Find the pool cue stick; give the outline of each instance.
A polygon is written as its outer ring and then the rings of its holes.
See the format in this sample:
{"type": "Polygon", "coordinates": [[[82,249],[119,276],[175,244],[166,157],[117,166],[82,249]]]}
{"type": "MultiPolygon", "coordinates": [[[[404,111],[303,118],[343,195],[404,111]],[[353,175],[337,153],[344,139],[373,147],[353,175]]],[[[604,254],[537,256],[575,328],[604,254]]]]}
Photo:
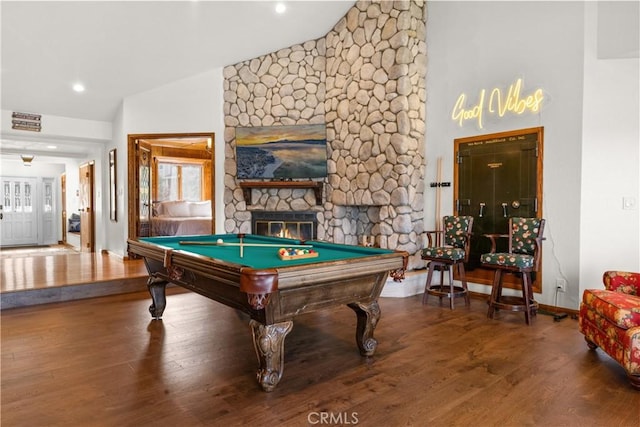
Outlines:
{"type": "MultiPolygon", "coordinates": [[[[264,247],[291,248],[295,247],[304,248],[312,248],[314,245],[306,244],[268,244],[248,243],[244,243],[241,245],[248,247],[264,247]]],[[[208,246],[240,246],[240,243],[223,242],[223,243],[212,242],[198,241],[179,241],[180,245],[208,246]]]]}
{"type": "Polygon", "coordinates": [[[243,237],[240,237],[240,258],[243,258],[244,245],[243,242],[243,237]]]}
{"type": "MultiPolygon", "coordinates": [[[[437,183],[436,191],[435,212],[435,229],[437,232],[441,231],[442,227],[442,220],[440,216],[441,206],[441,187],[440,185],[442,177],[442,158],[438,156],[437,163],[436,181],[437,183]]],[[[442,236],[438,233],[436,233],[436,246],[441,246],[442,236]]]]}

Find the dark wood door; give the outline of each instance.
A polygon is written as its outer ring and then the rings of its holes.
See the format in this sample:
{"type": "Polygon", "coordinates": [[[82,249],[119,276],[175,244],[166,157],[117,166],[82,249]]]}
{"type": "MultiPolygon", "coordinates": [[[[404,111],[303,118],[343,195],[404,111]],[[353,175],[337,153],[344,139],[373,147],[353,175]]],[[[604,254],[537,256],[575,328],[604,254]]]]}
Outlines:
{"type": "MultiPolygon", "coordinates": [[[[456,182],[454,188],[457,213],[464,215],[474,216],[473,237],[471,241],[471,253],[466,267],[469,280],[478,283],[490,284],[493,276],[493,271],[482,268],[480,262],[480,255],[490,251],[491,245],[485,234],[507,234],[509,217],[541,217],[542,162],[542,127],[524,130],[455,140],[456,162],[456,182]]],[[[507,251],[507,239],[500,239],[498,251],[507,251]]],[[[533,287],[539,291],[539,285],[536,280],[533,287]]],[[[514,280],[506,279],[507,286],[514,280]]]]}

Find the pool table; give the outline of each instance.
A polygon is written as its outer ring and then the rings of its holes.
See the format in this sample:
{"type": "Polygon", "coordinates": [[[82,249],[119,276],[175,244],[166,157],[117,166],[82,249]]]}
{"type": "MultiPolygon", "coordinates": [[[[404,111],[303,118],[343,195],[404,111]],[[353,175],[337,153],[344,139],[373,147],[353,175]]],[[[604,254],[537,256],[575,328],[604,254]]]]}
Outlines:
{"type": "Polygon", "coordinates": [[[293,318],[297,315],[344,304],[354,310],[357,317],[356,342],[362,356],[373,356],[377,346],[373,333],[380,316],[378,298],[389,274],[396,280],[401,280],[407,265],[408,254],[402,251],[338,244],[321,241],[307,241],[247,234],[153,237],[128,240],[128,252],[143,258],[149,274],[148,287],[153,301],[149,309],[153,319],[160,319],[166,306],[165,286],[170,282],[249,314],[254,346],[259,362],[257,379],[263,390],[272,392],[282,377],[284,360],[284,339],[293,327],[293,318]],[[295,245],[310,245],[315,257],[297,259],[280,259],[279,248],[295,247],[295,245]]]}

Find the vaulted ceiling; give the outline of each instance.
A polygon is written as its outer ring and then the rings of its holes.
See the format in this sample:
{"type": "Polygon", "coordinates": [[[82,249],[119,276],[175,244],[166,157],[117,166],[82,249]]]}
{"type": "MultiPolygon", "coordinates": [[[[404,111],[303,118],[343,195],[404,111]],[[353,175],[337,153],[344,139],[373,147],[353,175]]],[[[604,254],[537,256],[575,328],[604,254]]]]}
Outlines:
{"type": "MultiPolygon", "coordinates": [[[[282,15],[275,12],[277,1],[10,1],[2,0],[0,4],[1,26],[1,108],[5,110],[111,122],[120,103],[126,97],[217,68],[232,64],[326,35],[354,4],[354,0],[312,1],[282,1],[287,9],[282,15]],[[73,85],[80,82],[86,87],[83,93],[74,92],[73,85]]],[[[30,143],[32,151],[46,152],[46,142],[16,140],[3,134],[0,143],[0,152],[11,152],[30,143]]],[[[65,146],[63,156],[81,156],[89,147],[75,145],[65,146]]]]}

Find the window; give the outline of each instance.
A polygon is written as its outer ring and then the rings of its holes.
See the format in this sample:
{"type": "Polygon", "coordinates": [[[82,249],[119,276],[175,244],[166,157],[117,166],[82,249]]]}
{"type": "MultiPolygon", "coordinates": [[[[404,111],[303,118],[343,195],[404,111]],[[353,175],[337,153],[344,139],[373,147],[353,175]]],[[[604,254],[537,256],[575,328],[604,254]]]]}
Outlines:
{"type": "Polygon", "coordinates": [[[157,172],[157,201],[183,200],[188,201],[201,201],[203,192],[202,186],[203,176],[203,168],[202,164],[192,163],[182,163],[163,161],[158,162],[157,172]]]}
{"type": "Polygon", "coordinates": [[[44,191],[45,195],[44,200],[44,212],[52,212],[53,210],[53,188],[52,190],[53,183],[48,181],[44,182],[44,191]]]}
{"type": "Polygon", "coordinates": [[[3,181],[3,200],[4,210],[10,212],[12,209],[11,188],[11,182],[7,181],[3,181]]]}
{"type": "Polygon", "coordinates": [[[30,213],[34,211],[33,202],[33,195],[32,193],[33,187],[31,182],[18,180],[12,181],[7,180],[2,182],[2,196],[0,200],[0,210],[5,212],[30,213]]]}

